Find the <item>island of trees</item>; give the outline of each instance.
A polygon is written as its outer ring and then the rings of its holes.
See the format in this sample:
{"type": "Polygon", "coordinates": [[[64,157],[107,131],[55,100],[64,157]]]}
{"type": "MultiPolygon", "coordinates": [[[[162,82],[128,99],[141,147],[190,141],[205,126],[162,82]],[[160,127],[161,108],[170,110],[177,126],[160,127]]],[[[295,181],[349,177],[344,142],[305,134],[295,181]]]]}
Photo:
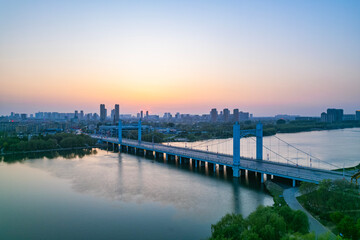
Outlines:
{"type": "Polygon", "coordinates": [[[35,136],[28,138],[20,138],[15,136],[5,137],[0,137],[0,149],[2,153],[19,152],[33,151],[55,149],[64,149],[86,147],[95,146],[96,140],[87,135],[82,134],[78,135],[69,133],[57,133],[57,134],[42,136],[44,135],[35,136]]]}

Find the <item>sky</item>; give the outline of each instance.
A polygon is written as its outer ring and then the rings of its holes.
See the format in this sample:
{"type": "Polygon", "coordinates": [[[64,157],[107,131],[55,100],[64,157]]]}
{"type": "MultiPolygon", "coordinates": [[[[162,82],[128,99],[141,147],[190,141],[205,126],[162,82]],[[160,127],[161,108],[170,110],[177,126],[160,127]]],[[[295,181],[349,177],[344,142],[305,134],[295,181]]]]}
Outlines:
{"type": "Polygon", "coordinates": [[[12,112],[29,113],[41,111],[72,112],[79,109],[88,112],[99,112],[99,104],[104,102],[109,110],[118,102],[122,114],[139,112],[144,109],[156,115],[165,112],[198,113],[209,113],[211,108],[235,108],[252,113],[256,116],[272,116],[278,114],[296,114],[312,116],[319,115],[329,107],[342,108],[349,114],[360,108],[360,1],[344,0],[244,1],[185,1],[56,1],[48,0],[40,1],[0,0],[0,115],[8,115],[12,112]]]}

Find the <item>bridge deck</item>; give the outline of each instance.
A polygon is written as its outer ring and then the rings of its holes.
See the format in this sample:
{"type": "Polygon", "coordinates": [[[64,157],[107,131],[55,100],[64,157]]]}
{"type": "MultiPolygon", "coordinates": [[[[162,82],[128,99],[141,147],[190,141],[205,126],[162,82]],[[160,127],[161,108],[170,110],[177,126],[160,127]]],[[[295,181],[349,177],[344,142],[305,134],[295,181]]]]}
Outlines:
{"type": "MultiPolygon", "coordinates": [[[[137,148],[164,153],[211,163],[232,167],[237,167],[241,169],[277,176],[295,180],[317,183],[325,179],[329,179],[333,180],[346,178],[344,179],[350,180],[351,176],[347,175],[343,176],[343,174],[338,172],[327,170],[294,165],[274,162],[265,160],[258,160],[241,157],[240,164],[239,166],[233,166],[233,159],[232,155],[220,154],[200,150],[178,147],[146,142],[139,142],[135,140],[123,139],[121,144],[124,145],[137,148]]],[[[103,138],[96,136],[91,136],[93,137],[111,143],[119,144],[118,139],[116,138],[103,138]]]]}

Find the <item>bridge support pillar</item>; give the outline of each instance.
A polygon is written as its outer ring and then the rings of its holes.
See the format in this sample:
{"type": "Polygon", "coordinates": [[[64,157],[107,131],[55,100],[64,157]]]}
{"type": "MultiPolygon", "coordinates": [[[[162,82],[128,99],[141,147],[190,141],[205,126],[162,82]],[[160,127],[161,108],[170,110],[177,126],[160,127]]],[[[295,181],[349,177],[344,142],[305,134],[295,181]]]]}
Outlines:
{"type": "Polygon", "coordinates": [[[297,186],[296,185],[296,181],[297,180],[293,179],[292,184],[293,187],[297,186]]]}
{"type": "Polygon", "coordinates": [[[197,162],[199,161],[195,160],[195,167],[197,167],[197,162]]]}
{"type": "Polygon", "coordinates": [[[182,162],[182,157],[180,155],[179,159],[179,163],[181,166],[182,162]]]}
{"type": "Polygon", "coordinates": [[[118,127],[118,140],[121,145],[122,142],[122,124],[121,120],[119,120],[118,127]]]}
{"type": "Polygon", "coordinates": [[[216,164],[213,164],[213,171],[216,172],[216,164]]]}
{"type": "Polygon", "coordinates": [[[256,126],[256,159],[258,160],[262,160],[263,158],[263,125],[260,123],[259,122],[256,126]]]}
{"type": "Polygon", "coordinates": [[[239,168],[237,167],[232,167],[233,173],[233,177],[237,177],[236,178],[240,177],[239,170],[239,168]]]}
{"type": "Polygon", "coordinates": [[[264,174],[262,173],[260,173],[261,177],[261,183],[264,183],[264,174]]]}
{"type": "Polygon", "coordinates": [[[233,126],[233,165],[238,166],[239,166],[240,162],[240,126],[238,122],[236,122],[233,126]]]}
{"type": "Polygon", "coordinates": [[[141,137],[141,131],[142,129],[141,118],[138,123],[138,142],[141,143],[141,139],[142,135],[141,137]]]}

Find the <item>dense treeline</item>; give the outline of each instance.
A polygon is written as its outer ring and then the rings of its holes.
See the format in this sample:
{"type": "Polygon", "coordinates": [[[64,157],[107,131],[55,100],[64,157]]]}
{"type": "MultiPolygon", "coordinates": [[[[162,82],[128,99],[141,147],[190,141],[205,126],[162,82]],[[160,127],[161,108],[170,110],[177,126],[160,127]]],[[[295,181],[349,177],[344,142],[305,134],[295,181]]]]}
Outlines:
{"type": "Polygon", "coordinates": [[[290,133],[307,131],[318,130],[328,130],[339,129],[356,127],[360,127],[360,121],[348,121],[329,123],[325,122],[311,121],[290,121],[289,123],[283,124],[276,124],[275,129],[276,127],[276,132],[283,133],[290,133]]]}
{"type": "Polygon", "coordinates": [[[0,149],[4,152],[18,152],[25,151],[42,150],[64,148],[69,148],[80,147],[93,146],[97,141],[86,135],[78,135],[67,133],[56,133],[58,134],[44,136],[40,135],[41,136],[35,136],[30,139],[26,138],[10,137],[0,137],[0,149]]]}
{"type": "Polygon", "coordinates": [[[338,233],[349,239],[360,239],[360,202],[359,187],[344,180],[331,181],[325,180],[318,185],[310,183],[302,183],[300,190],[303,195],[298,198],[301,203],[313,214],[317,216],[326,224],[330,226],[336,226],[334,232],[338,233]]]}

